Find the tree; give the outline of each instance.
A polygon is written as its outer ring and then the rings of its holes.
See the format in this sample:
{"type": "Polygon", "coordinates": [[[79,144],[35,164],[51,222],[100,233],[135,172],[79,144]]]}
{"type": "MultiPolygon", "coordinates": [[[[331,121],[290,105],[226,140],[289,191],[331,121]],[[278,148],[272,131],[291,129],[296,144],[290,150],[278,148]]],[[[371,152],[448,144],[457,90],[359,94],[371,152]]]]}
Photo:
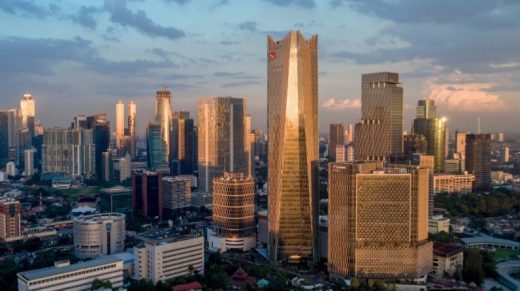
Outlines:
{"type": "Polygon", "coordinates": [[[110,281],[106,280],[103,281],[96,278],[93,282],[92,285],[91,290],[106,289],[112,289],[112,284],[110,281]]]}
{"type": "Polygon", "coordinates": [[[127,290],[130,291],[139,291],[143,290],[152,291],[156,291],[156,287],[150,280],[146,280],[142,279],[141,280],[135,281],[133,281],[130,285],[127,290]]]}
{"type": "Polygon", "coordinates": [[[446,243],[453,243],[454,241],[454,239],[450,237],[450,235],[444,231],[439,232],[434,234],[429,234],[429,239],[432,241],[446,243]]]}
{"type": "Polygon", "coordinates": [[[357,278],[353,278],[350,286],[352,289],[357,290],[361,285],[358,279],[357,278]]]}
{"type": "Polygon", "coordinates": [[[224,288],[226,287],[228,278],[227,277],[227,273],[226,273],[221,265],[219,265],[215,264],[210,266],[208,273],[205,277],[206,279],[207,286],[213,289],[224,288]]]}
{"type": "Polygon", "coordinates": [[[462,273],[464,281],[469,283],[474,282],[479,285],[483,282],[484,276],[484,272],[482,264],[482,261],[480,253],[478,249],[467,249],[464,253],[464,267],[462,273]]]}

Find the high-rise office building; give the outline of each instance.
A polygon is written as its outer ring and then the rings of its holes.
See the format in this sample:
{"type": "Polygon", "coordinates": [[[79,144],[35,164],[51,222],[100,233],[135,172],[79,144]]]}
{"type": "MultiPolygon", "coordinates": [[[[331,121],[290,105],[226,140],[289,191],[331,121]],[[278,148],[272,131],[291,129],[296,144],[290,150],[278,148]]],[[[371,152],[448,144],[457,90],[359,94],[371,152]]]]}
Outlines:
{"type": "Polygon", "coordinates": [[[245,139],[244,146],[244,150],[246,158],[246,164],[247,164],[246,168],[247,170],[246,175],[249,176],[254,177],[255,173],[254,166],[255,161],[254,160],[253,146],[254,142],[254,135],[251,131],[252,122],[251,115],[245,115],[244,124],[244,135],[245,139]]]}
{"type": "Polygon", "coordinates": [[[176,213],[182,210],[185,210],[191,207],[192,192],[191,190],[192,186],[191,179],[187,177],[176,176],[174,177],[162,177],[163,191],[163,212],[166,217],[173,217],[174,213],[176,213]]]}
{"type": "Polygon", "coordinates": [[[20,216],[21,210],[21,206],[18,200],[11,198],[0,198],[0,241],[5,241],[10,239],[16,237],[20,236],[21,232],[20,216]]]}
{"type": "Polygon", "coordinates": [[[508,145],[504,145],[502,153],[502,162],[504,163],[508,163],[510,159],[510,147],[508,145]]]}
{"type": "Polygon", "coordinates": [[[330,163],[329,169],[328,266],[331,276],[340,278],[351,277],[358,277],[380,279],[397,279],[424,280],[432,269],[432,245],[428,240],[428,209],[429,169],[412,166],[390,166],[385,169],[382,162],[354,162],[350,163],[330,163]]]}
{"type": "Polygon", "coordinates": [[[419,100],[416,109],[416,118],[424,118],[428,119],[437,118],[437,108],[435,104],[433,99],[428,98],[430,97],[425,97],[425,99],[419,100]]]}
{"type": "Polygon", "coordinates": [[[100,176],[102,181],[109,182],[113,179],[113,165],[112,154],[112,150],[109,149],[109,150],[102,153],[102,161],[101,172],[101,176],[100,176]]]}
{"type": "Polygon", "coordinates": [[[245,149],[246,136],[244,123],[246,110],[244,99],[240,98],[225,97],[201,98],[198,104],[198,154],[199,190],[206,192],[211,193],[213,178],[222,176],[226,171],[233,172],[248,173],[245,149]]]}
{"type": "Polygon", "coordinates": [[[127,134],[130,138],[130,143],[131,141],[129,152],[132,158],[137,156],[137,115],[136,104],[133,100],[128,103],[128,123],[127,134]]]}
{"type": "Polygon", "coordinates": [[[163,191],[162,174],[153,172],[143,171],[139,172],[135,171],[132,174],[132,203],[134,215],[140,217],[155,218],[153,217],[163,218],[163,191]]]}
{"type": "Polygon", "coordinates": [[[160,135],[162,139],[166,146],[166,156],[167,162],[169,158],[170,142],[170,136],[172,115],[171,100],[171,91],[165,88],[162,90],[158,90],[156,93],[156,102],[155,119],[155,123],[160,126],[160,135]]]}
{"type": "Polygon", "coordinates": [[[256,247],[256,235],[255,212],[254,196],[255,192],[255,182],[253,178],[240,173],[225,173],[223,177],[213,179],[213,228],[208,230],[208,240],[209,248],[216,251],[225,252],[230,249],[238,249],[246,251],[256,247]]]}
{"type": "Polygon", "coordinates": [[[21,127],[27,127],[29,126],[28,121],[28,117],[35,117],[35,101],[32,96],[31,94],[24,94],[24,95],[20,102],[21,123],[21,127]]]}
{"type": "Polygon", "coordinates": [[[87,128],[93,130],[93,136],[95,147],[95,154],[96,176],[101,180],[103,176],[103,172],[102,168],[104,164],[103,161],[103,153],[109,148],[110,142],[110,123],[106,113],[99,113],[87,117],[87,128]]]}
{"type": "Polygon", "coordinates": [[[345,143],[350,144],[353,142],[354,134],[354,125],[351,123],[349,123],[345,132],[345,143]]]}
{"type": "Polygon", "coordinates": [[[169,172],[168,161],[167,149],[167,145],[164,141],[161,135],[161,126],[157,124],[149,124],[147,128],[147,156],[148,168],[153,170],[157,170],[163,172],[169,172]]]}
{"type": "Polygon", "coordinates": [[[189,112],[181,111],[175,113],[172,122],[170,149],[172,175],[193,175],[195,171],[197,163],[197,157],[196,153],[197,149],[197,134],[193,119],[189,117],[189,112]]]}
{"type": "Polygon", "coordinates": [[[330,124],[329,133],[329,142],[328,146],[329,160],[331,162],[335,162],[336,160],[336,146],[341,145],[342,147],[345,143],[345,132],[344,125],[342,124],[330,124]]]}
{"type": "Polygon", "coordinates": [[[8,112],[5,110],[0,110],[0,165],[2,165],[6,164],[9,160],[9,125],[8,121],[9,119],[8,112]]]}
{"type": "Polygon", "coordinates": [[[73,233],[75,252],[75,257],[82,259],[92,258],[124,252],[125,248],[124,242],[126,233],[125,220],[125,215],[120,213],[102,213],[78,217],[73,220],[73,233]]]}
{"type": "Polygon", "coordinates": [[[403,89],[399,82],[399,77],[398,73],[382,72],[380,73],[362,74],[362,96],[361,121],[355,125],[355,136],[354,140],[356,160],[385,160],[392,156],[398,156],[402,154],[403,116],[403,89]]]}
{"type": "Polygon", "coordinates": [[[455,148],[455,152],[457,156],[458,159],[465,159],[466,143],[466,137],[468,133],[466,132],[457,130],[455,134],[455,141],[456,143],[455,148]]]}
{"type": "Polygon", "coordinates": [[[435,169],[436,173],[442,171],[444,167],[445,155],[446,122],[444,118],[416,118],[414,121],[414,130],[415,134],[421,135],[426,138],[427,146],[427,154],[434,156],[435,169]]]}
{"type": "Polygon", "coordinates": [[[489,191],[491,188],[491,134],[466,134],[466,150],[465,168],[468,173],[475,175],[474,189],[481,191],[489,191]]]}
{"type": "Polygon", "coordinates": [[[26,177],[31,176],[33,176],[35,172],[35,158],[36,150],[33,148],[29,149],[24,150],[24,174],[26,177]]]}
{"type": "Polygon", "coordinates": [[[318,41],[317,34],[306,40],[299,31],[292,31],[279,42],[268,36],[268,105],[267,109],[268,117],[268,191],[269,233],[268,254],[271,261],[287,260],[291,261],[308,260],[315,260],[319,259],[318,248],[318,162],[319,158],[318,117],[318,41]]]}
{"type": "Polygon", "coordinates": [[[115,133],[116,143],[116,148],[119,150],[121,146],[121,140],[122,138],[125,134],[125,107],[123,101],[119,100],[116,103],[116,129],[115,133]]]}
{"type": "Polygon", "coordinates": [[[428,146],[426,138],[422,135],[414,134],[408,134],[403,136],[403,155],[408,158],[409,158],[414,154],[426,154],[428,146]]]}
{"type": "Polygon", "coordinates": [[[42,175],[49,174],[63,173],[71,175],[74,177],[84,176],[85,177],[92,177],[95,173],[95,146],[93,137],[93,133],[91,129],[74,129],[50,128],[45,131],[43,138],[42,153],[42,175]]]}

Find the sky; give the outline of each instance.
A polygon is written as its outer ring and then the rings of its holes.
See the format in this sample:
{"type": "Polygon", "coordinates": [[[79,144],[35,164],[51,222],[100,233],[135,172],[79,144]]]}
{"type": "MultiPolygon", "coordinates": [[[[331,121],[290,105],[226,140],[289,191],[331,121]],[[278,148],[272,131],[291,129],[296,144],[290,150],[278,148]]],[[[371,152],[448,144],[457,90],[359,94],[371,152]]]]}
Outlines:
{"type": "Polygon", "coordinates": [[[404,128],[409,130],[418,100],[428,95],[436,101],[439,114],[447,117],[450,131],[461,130],[476,131],[477,117],[481,118],[482,130],[488,132],[519,132],[520,110],[520,1],[510,0],[211,0],[1,0],[0,5],[0,108],[18,107],[23,93],[31,93],[36,101],[36,119],[41,121],[44,127],[68,127],[74,115],[106,112],[114,120],[116,100],[136,101],[140,135],[154,114],[155,91],[166,86],[172,91],[172,110],[189,110],[195,118],[197,101],[200,97],[219,96],[246,97],[255,128],[266,129],[266,90],[267,35],[282,38],[289,30],[300,30],[306,37],[319,34],[319,78],[320,132],[327,132],[329,123],[356,123],[360,116],[361,74],[382,71],[399,72],[404,91],[405,111],[404,128]]]}

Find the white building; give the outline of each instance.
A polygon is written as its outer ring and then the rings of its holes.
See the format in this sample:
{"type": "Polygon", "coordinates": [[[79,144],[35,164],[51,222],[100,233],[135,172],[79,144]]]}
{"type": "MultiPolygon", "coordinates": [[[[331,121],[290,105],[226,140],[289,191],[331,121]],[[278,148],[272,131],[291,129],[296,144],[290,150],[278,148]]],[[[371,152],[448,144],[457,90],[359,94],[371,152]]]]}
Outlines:
{"type": "Polygon", "coordinates": [[[26,149],[24,152],[24,176],[33,176],[35,171],[33,170],[35,169],[34,164],[34,157],[36,150],[33,148],[29,149],[26,149]]]}
{"type": "Polygon", "coordinates": [[[429,218],[429,233],[434,234],[444,231],[444,232],[449,233],[450,219],[442,216],[443,215],[436,215],[429,218]]]}
{"type": "Polygon", "coordinates": [[[131,178],[131,172],[132,164],[131,157],[129,153],[127,153],[126,156],[119,159],[120,180],[120,182],[126,181],[126,180],[131,178]]]}
{"type": "Polygon", "coordinates": [[[125,215],[117,213],[102,213],[78,217],[73,220],[74,241],[75,251],[75,256],[82,259],[89,258],[94,258],[105,255],[109,255],[121,252],[124,252],[125,228],[125,215]]]}
{"type": "Polygon", "coordinates": [[[434,190],[434,194],[443,193],[453,194],[455,193],[466,194],[471,193],[475,176],[471,174],[463,173],[465,174],[435,174],[433,177],[434,190]]]}
{"type": "Polygon", "coordinates": [[[17,170],[15,162],[11,161],[6,164],[6,172],[8,176],[13,176],[13,177],[17,175],[17,170]]]}
{"type": "Polygon", "coordinates": [[[56,262],[54,266],[46,268],[17,273],[18,279],[18,290],[23,291],[28,291],[35,290],[42,291],[75,290],[73,291],[91,290],[92,284],[95,279],[111,282],[113,288],[119,288],[123,286],[123,260],[112,256],[106,256],[97,259],[70,265],[69,261],[64,261],[56,262]]]}
{"type": "Polygon", "coordinates": [[[8,176],[7,172],[3,171],[0,171],[0,182],[4,182],[8,180],[8,176]]]}
{"type": "Polygon", "coordinates": [[[144,242],[140,245],[134,247],[134,279],[138,280],[142,279],[151,280],[154,284],[159,281],[166,280],[188,275],[196,271],[203,275],[204,269],[204,236],[199,233],[194,234],[180,235],[176,233],[156,232],[151,232],[137,236],[144,242]]]}

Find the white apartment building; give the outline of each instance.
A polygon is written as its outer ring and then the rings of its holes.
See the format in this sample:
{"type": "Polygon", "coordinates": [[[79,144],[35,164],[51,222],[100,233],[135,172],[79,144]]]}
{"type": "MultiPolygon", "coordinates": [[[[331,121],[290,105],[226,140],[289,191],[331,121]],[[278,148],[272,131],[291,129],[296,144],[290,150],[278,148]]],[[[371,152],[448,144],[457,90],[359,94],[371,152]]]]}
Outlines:
{"type": "Polygon", "coordinates": [[[466,194],[471,193],[475,179],[475,175],[465,173],[463,174],[437,174],[433,176],[434,188],[434,194],[443,193],[453,194],[455,193],[466,194]]]}
{"type": "Polygon", "coordinates": [[[62,261],[56,262],[54,266],[46,268],[17,273],[18,279],[18,290],[23,291],[30,291],[34,290],[43,291],[65,290],[72,291],[86,291],[91,289],[93,280],[98,279],[104,281],[110,281],[113,288],[118,288],[123,286],[123,260],[112,256],[107,256],[85,262],[77,263],[72,265],[67,261],[62,261]]]}
{"type": "Polygon", "coordinates": [[[150,232],[137,237],[143,241],[141,245],[134,247],[134,279],[138,280],[143,279],[151,280],[154,284],[159,281],[171,279],[187,275],[196,270],[202,275],[204,271],[204,236],[199,233],[195,234],[181,235],[175,233],[155,232],[150,232]]]}

